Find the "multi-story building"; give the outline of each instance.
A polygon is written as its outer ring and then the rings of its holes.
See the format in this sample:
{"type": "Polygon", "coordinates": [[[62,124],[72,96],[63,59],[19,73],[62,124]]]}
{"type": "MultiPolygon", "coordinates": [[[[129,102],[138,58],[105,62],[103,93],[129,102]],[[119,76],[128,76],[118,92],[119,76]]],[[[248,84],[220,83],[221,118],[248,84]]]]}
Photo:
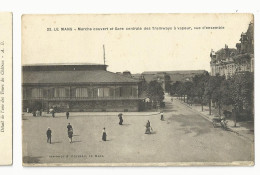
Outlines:
{"type": "Polygon", "coordinates": [[[42,110],[47,111],[51,108],[56,108],[60,111],[139,111],[139,106],[142,100],[139,96],[138,88],[139,84],[138,80],[132,78],[107,71],[107,66],[98,64],[54,64],[52,65],[27,65],[23,66],[23,76],[22,80],[23,96],[23,110],[42,110]]]}
{"type": "Polygon", "coordinates": [[[254,27],[253,23],[250,23],[248,29],[246,33],[242,33],[240,37],[240,43],[236,43],[236,48],[228,48],[227,44],[225,47],[215,52],[212,49],[210,54],[211,60],[210,64],[211,68],[211,75],[214,76],[218,74],[227,78],[231,76],[237,72],[243,72],[247,71],[252,72],[254,71],[254,36],[254,27]]]}

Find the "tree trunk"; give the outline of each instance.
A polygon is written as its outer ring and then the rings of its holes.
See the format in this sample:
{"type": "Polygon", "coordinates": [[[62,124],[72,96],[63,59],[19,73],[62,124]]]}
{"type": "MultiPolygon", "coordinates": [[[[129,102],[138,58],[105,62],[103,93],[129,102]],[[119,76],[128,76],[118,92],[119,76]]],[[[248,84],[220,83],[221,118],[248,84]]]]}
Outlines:
{"type": "Polygon", "coordinates": [[[236,127],[237,119],[237,114],[236,109],[233,109],[232,112],[232,117],[234,121],[234,127],[236,127]]]}
{"type": "Polygon", "coordinates": [[[218,106],[219,110],[219,116],[221,116],[221,107],[220,102],[218,106]]]}
{"type": "Polygon", "coordinates": [[[209,115],[211,115],[211,100],[209,100],[209,115]]]}
{"type": "Polygon", "coordinates": [[[203,111],[203,100],[201,96],[201,107],[202,109],[201,110],[203,111]]]}

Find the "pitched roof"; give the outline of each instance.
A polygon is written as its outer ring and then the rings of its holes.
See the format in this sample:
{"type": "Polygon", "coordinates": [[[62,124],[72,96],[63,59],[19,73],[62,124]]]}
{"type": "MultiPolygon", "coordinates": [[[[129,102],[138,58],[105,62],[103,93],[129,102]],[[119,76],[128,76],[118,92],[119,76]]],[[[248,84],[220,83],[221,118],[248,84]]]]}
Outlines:
{"type": "Polygon", "coordinates": [[[128,77],[114,73],[102,70],[84,71],[80,70],[82,71],[23,71],[23,84],[67,84],[72,83],[76,84],[87,83],[136,83],[139,81],[138,80],[128,77]]]}
{"type": "Polygon", "coordinates": [[[142,74],[147,82],[149,82],[155,80],[159,77],[160,77],[162,73],[167,73],[164,75],[169,75],[172,82],[181,81],[186,81],[187,78],[191,78],[196,74],[201,74],[205,72],[205,70],[185,70],[183,71],[163,71],[165,72],[159,71],[153,71],[143,72],[142,74]]]}

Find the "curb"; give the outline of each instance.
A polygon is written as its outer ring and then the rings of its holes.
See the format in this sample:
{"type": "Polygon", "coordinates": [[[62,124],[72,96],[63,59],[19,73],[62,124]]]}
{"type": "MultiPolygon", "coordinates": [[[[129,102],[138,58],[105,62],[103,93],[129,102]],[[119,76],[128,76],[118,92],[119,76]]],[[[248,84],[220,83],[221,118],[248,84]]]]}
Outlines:
{"type": "MultiPolygon", "coordinates": [[[[196,112],[205,119],[211,122],[213,121],[209,118],[209,117],[202,113],[196,110],[189,106],[185,103],[177,99],[176,101],[177,101],[189,108],[191,110],[195,112],[196,112]]],[[[237,131],[236,131],[231,128],[227,126],[227,130],[232,132],[239,136],[241,136],[246,139],[252,142],[253,142],[255,141],[250,138],[246,136],[241,134],[237,131]]]]}

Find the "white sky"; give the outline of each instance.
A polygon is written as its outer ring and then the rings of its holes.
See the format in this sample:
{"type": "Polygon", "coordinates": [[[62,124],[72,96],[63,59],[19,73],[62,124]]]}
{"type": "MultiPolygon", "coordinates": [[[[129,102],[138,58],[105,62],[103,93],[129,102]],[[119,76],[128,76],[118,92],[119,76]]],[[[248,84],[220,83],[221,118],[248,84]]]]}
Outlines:
{"type": "Polygon", "coordinates": [[[248,25],[252,20],[252,16],[248,14],[196,14],[198,15],[190,14],[158,14],[151,15],[148,14],[144,15],[77,15],[71,16],[67,15],[49,16],[28,16],[30,15],[23,16],[22,33],[22,64],[47,63],[82,63],[82,62],[103,64],[103,44],[105,44],[106,52],[106,64],[109,65],[108,70],[114,72],[128,70],[132,73],[140,73],[144,71],[160,71],[183,70],[210,70],[210,53],[211,49],[217,50],[221,48],[226,44],[231,48],[235,48],[235,44],[239,41],[241,32],[246,32],[248,25]],[[141,27],[143,28],[147,26],[150,27],[154,26],[171,27],[184,27],[223,26],[225,30],[193,30],[189,31],[185,30],[159,31],[80,31],[58,31],[46,32],[47,27],[53,28],[70,27],[76,28],[81,27],[141,27]]]}

